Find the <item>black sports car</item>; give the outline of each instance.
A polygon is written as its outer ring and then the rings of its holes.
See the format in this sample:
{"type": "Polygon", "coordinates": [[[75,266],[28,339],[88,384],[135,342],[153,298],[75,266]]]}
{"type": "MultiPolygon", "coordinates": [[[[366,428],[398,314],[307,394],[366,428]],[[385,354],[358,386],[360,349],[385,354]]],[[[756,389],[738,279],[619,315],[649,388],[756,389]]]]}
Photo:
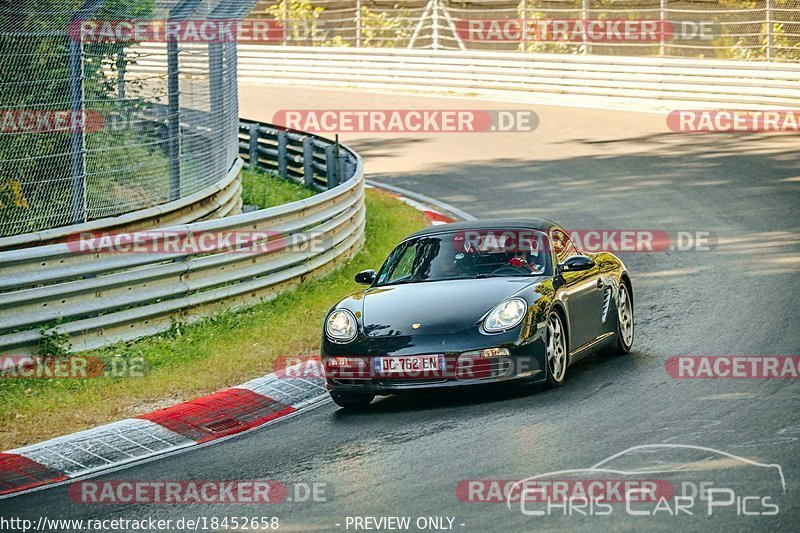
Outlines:
{"type": "Polygon", "coordinates": [[[611,253],[587,253],[577,250],[564,229],[549,221],[536,219],[497,219],[432,226],[408,236],[391,253],[379,271],[367,270],[356,275],[355,280],[369,287],[337,302],[325,319],[321,352],[328,388],[334,401],[342,407],[365,407],[376,396],[434,388],[459,387],[498,382],[543,382],[554,388],[563,384],[570,364],[595,351],[626,353],[631,349],[634,334],[632,284],[623,262],[611,253]]]}

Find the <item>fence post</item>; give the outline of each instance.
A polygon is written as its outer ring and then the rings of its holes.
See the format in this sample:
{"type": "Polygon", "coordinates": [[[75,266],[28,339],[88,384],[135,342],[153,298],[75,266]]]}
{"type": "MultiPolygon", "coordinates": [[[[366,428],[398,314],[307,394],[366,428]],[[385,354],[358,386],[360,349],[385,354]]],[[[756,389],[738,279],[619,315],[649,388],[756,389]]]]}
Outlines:
{"type": "Polygon", "coordinates": [[[125,103],[126,97],[126,93],[125,76],[127,64],[125,50],[124,48],[118,52],[116,64],[117,64],[117,73],[118,77],[117,82],[117,97],[121,114],[125,113],[127,107],[125,103]]]}
{"type": "Polygon", "coordinates": [[[286,46],[290,37],[290,11],[289,0],[284,0],[284,39],[282,45],[286,46]]]}
{"type": "Polygon", "coordinates": [[[179,64],[178,57],[179,51],[178,44],[175,39],[170,39],[167,44],[167,67],[168,89],[168,157],[170,184],[169,183],[170,200],[181,198],[181,166],[180,162],[181,154],[179,91],[179,64]]]}
{"type": "Polygon", "coordinates": [[[72,223],[81,223],[87,221],[86,206],[87,202],[86,193],[85,126],[84,109],[85,105],[84,72],[84,49],[82,40],[70,39],[69,46],[70,90],[71,124],[71,153],[72,187],[72,223]]]}
{"type": "MultiPolygon", "coordinates": [[[[582,7],[582,17],[585,25],[589,18],[590,0],[583,0],[582,7]]],[[[590,44],[587,39],[587,33],[584,26],[583,38],[584,44],[583,54],[588,54],[590,51],[590,44]]]]}
{"type": "Polygon", "coordinates": [[[439,41],[439,0],[433,0],[432,13],[432,50],[438,50],[440,46],[439,41]]]}
{"type": "Polygon", "coordinates": [[[660,32],[660,49],[659,53],[660,57],[666,56],[666,40],[665,36],[666,22],[666,16],[667,0],[660,0],[659,30],[660,32]]]}
{"type": "Polygon", "coordinates": [[[338,174],[338,182],[341,183],[347,181],[348,177],[348,153],[340,150],[338,154],[337,160],[338,164],[337,170],[338,174]]]}
{"type": "Polygon", "coordinates": [[[334,155],[335,169],[336,178],[335,182],[337,186],[347,180],[347,153],[340,150],[340,147],[338,134],[336,134],[335,139],[333,155],[334,155]]]}
{"type": "MultiPolygon", "coordinates": [[[[211,128],[212,143],[211,150],[213,154],[211,163],[215,171],[223,175],[227,170],[226,137],[230,134],[225,125],[226,102],[224,84],[225,77],[224,66],[224,56],[223,43],[208,43],[208,61],[209,83],[208,88],[210,103],[210,116],[206,126],[211,128]]],[[[195,123],[199,119],[193,119],[192,127],[196,127],[195,123]]],[[[187,113],[186,120],[192,115],[187,113]]]]}
{"type": "MultiPolygon", "coordinates": [[[[88,220],[87,209],[86,178],[85,125],[85,81],[84,58],[85,51],[82,37],[80,38],[69,38],[68,49],[70,82],[71,144],[72,206],[72,223],[80,223],[88,220]]],[[[77,23],[90,19],[102,4],[102,0],[83,0],[79,9],[75,12],[70,20],[70,24],[77,23]]]]}
{"type": "Polygon", "coordinates": [[[304,176],[304,182],[305,186],[310,187],[313,185],[314,179],[314,170],[313,137],[308,136],[303,139],[303,154],[304,176]]]}
{"type": "Polygon", "coordinates": [[[277,132],[278,150],[278,172],[281,177],[284,178],[288,177],[287,168],[287,133],[284,129],[277,132]]]}
{"type": "Polygon", "coordinates": [[[357,0],[356,5],[356,16],[355,20],[356,24],[356,47],[362,47],[362,0],[357,0]]]}
{"type": "Polygon", "coordinates": [[[336,180],[337,168],[335,150],[335,145],[330,145],[325,148],[326,168],[326,173],[327,189],[331,189],[337,185],[336,180]]]}
{"type": "MultiPolygon", "coordinates": [[[[226,113],[228,121],[227,126],[232,138],[238,141],[239,121],[239,110],[237,84],[238,56],[237,42],[229,42],[223,44],[225,52],[226,90],[226,113]]],[[[227,171],[239,155],[238,142],[229,143],[229,152],[226,158],[227,171]]]]}
{"type": "Polygon", "coordinates": [[[766,0],[766,17],[765,15],[766,23],[766,36],[767,40],[766,45],[766,56],[768,61],[773,60],[773,48],[774,44],[773,25],[772,0],[766,0]]]}
{"type": "Polygon", "coordinates": [[[251,123],[249,126],[249,168],[255,170],[259,167],[259,145],[258,141],[259,137],[259,123],[251,123]]]}

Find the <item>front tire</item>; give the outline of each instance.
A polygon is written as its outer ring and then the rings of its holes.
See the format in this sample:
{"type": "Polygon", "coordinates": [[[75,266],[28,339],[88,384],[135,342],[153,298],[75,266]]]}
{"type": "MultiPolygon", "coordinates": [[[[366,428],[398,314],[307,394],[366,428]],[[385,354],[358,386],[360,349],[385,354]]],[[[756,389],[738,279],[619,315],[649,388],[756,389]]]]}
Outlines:
{"type": "Polygon", "coordinates": [[[548,387],[553,388],[559,387],[563,385],[566,375],[568,360],[568,340],[561,316],[555,311],[551,311],[548,319],[546,336],[546,355],[545,359],[546,383],[548,387]]]}
{"type": "Polygon", "coordinates": [[[330,394],[333,401],[339,406],[346,409],[358,410],[367,408],[375,397],[375,395],[371,394],[345,393],[332,391],[330,394]]]}
{"type": "Polygon", "coordinates": [[[625,281],[620,281],[619,294],[617,305],[617,328],[614,345],[607,349],[600,352],[604,355],[623,355],[630,352],[634,338],[634,326],[633,303],[630,291],[625,281]]]}

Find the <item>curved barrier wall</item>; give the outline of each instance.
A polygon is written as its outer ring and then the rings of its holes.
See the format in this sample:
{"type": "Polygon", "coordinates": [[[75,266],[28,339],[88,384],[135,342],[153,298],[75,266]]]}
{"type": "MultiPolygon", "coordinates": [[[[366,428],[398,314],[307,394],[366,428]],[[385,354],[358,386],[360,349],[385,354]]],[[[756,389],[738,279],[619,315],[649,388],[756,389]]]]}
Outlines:
{"type": "Polygon", "coordinates": [[[361,87],[370,89],[470,95],[537,100],[542,97],[573,103],[610,105],[615,102],[639,107],[708,108],[800,108],[800,68],[799,64],[692,59],[512,53],[506,52],[310,47],[239,45],[238,82],[265,83],[283,85],[307,84],[319,87],[361,87]]]}
{"type": "Polygon", "coordinates": [[[331,188],[310,198],[284,205],[217,219],[159,229],[143,241],[156,247],[178,234],[181,244],[208,232],[239,232],[250,237],[233,249],[207,253],[187,253],[185,247],[174,253],[81,252],[77,241],[0,252],[0,354],[27,355],[36,351],[42,328],[61,321],[56,329],[69,335],[74,350],[90,349],[114,342],[154,334],[169,328],[173,320],[189,322],[224,309],[242,307],[274,296],[281,291],[329,269],[336,260],[355,252],[363,241],[365,221],[363,160],[354,152],[320,137],[291,132],[280,132],[267,125],[244,122],[242,130],[258,132],[254,142],[239,142],[249,152],[252,143],[260,165],[295,172],[297,167],[311,167],[312,186],[331,188]],[[270,143],[280,135],[282,141],[272,149],[270,143]],[[298,153],[297,146],[311,147],[298,153]],[[338,186],[330,176],[342,179],[338,186]]]}
{"type": "Polygon", "coordinates": [[[55,228],[0,238],[0,251],[60,242],[77,233],[96,231],[137,231],[151,228],[173,226],[207,219],[223,217],[241,212],[241,175],[242,161],[237,158],[225,177],[217,183],[178,200],[113,217],[107,217],[80,224],[55,228]]]}

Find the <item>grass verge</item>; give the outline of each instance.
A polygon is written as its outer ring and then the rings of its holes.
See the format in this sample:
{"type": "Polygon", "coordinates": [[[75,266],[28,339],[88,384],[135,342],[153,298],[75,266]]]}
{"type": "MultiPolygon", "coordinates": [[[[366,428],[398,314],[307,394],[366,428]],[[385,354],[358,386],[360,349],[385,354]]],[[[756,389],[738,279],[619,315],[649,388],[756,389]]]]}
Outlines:
{"type": "MultiPolygon", "coordinates": [[[[271,371],[273,361],[280,356],[306,356],[318,353],[322,321],[327,311],[337,300],[360,287],[353,281],[354,273],[367,268],[377,268],[396,243],[409,233],[428,225],[422,214],[388,195],[374,190],[367,190],[366,242],[359,252],[331,273],[305,283],[269,302],[263,302],[238,312],[226,312],[190,325],[175,324],[169,332],[129,343],[121,343],[86,354],[113,361],[121,367],[143,360],[146,370],[142,377],[78,379],[0,379],[0,450],[6,450],[124,418],[145,413],[243,382],[271,371]]],[[[291,190],[293,183],[283,181],[274,186],[282,191],[267,197],[293,199],[291,190]]],[[[275,179],[259,173],[253,173],[252,180],[275,179]]]]}
{"type": "Polygon", "coordinates": [[[264,208],[280,205],[312,196],[315,192],[294,182],[280,178],[266,172],[245,169],[242,173],[242,200],[245,205],[254,205],[264,208]]]}

